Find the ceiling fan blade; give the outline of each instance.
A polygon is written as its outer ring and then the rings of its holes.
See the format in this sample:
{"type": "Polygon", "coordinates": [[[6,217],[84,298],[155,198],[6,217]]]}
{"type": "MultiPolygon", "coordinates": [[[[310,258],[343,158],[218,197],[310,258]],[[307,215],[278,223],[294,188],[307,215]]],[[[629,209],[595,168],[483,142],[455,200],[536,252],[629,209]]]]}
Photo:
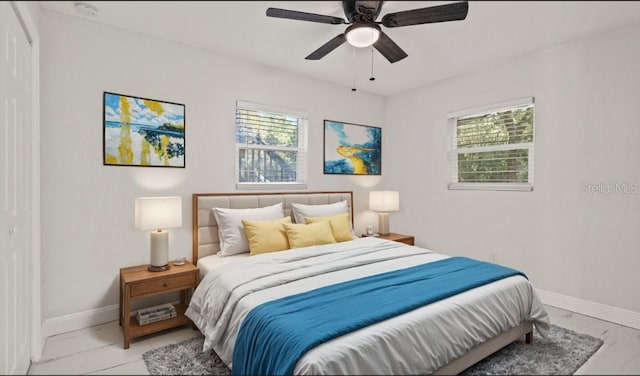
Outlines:
{"type": "Polygon", "coordinates": [[[403,59],[407,57],[407,53],[400,48],[396,43],[383,32],[380,32],[379,38],[377,42],[373,44],[374,48],[380,52],[390,63],[394,63],[403,59]]]}
{"type": "Polygon", "coordinates": [[[316,14],[297,11],[283,9],[277,8],[268,8],[266,12],[266,16],[272,17],[306,21],[329,24],[342,24],[346,23],[344,19],[337,17],[316,14]]]}
{"type": "Polygon", "coordinates": [[[338,35],[310,54],[304,59],[311,60],[318,60],[320,59],[341,45],[346,42],[346,38],[345,33],[338,35]]]}
{"type": "Polygon", "coordinates": [[[382,24],[387,27],[397,27],[421,24],[443,22],[449,21],[462,20],[466,18],[468,11],[468,2],[461,2],[430,7],[411,10],[386,14],[382,20],[382,24]]]}

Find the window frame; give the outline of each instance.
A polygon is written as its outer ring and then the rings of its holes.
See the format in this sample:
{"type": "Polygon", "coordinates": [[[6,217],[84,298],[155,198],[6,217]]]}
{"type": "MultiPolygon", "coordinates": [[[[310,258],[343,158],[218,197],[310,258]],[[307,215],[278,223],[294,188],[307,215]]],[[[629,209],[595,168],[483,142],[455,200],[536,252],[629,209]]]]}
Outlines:
{"type": "Polygon", "coordinates": [[[510,101],[449,113],[447,116],[447,121],[449,140],[449,156],[448,158],[450,175],[448,185],[448,190],[475,190],[498,191],[533,191],[534,185],[534,169],[536,120],[535,111],[535,97],[526,97],[510,101]],[[471,116],[480,116],[485,114],[506,111],[518,108],[525,106],[532,106],[534,111],[533,122],[533,141],[529,143],[498,145],[459,149],[457,146],[457,122],[459,118],[463,118],[471,116]],[[462,183],[458,181],[458,154],[497,151],[504,151],[506,150],[528,150],[527,183],[462,183]]]}
{"type": "Polygon", "coordinates": [[[234,122],[235,166],[235,181],[236,189],[243,190],[272,190],[303,189],[307,189],[308,167],[308,113],[301,111],[237,100],[235,108],[236,114],[236,118],[234,122]],[[242,144],[237,143],[236,139],[237,115],[238,109],[246,109],[256,111],[260,111],[298,118],[298,146],[294,147],[242,144]],[[296,182],[240,182],[240,149],[248,150],[296,151],[296,182]]]}

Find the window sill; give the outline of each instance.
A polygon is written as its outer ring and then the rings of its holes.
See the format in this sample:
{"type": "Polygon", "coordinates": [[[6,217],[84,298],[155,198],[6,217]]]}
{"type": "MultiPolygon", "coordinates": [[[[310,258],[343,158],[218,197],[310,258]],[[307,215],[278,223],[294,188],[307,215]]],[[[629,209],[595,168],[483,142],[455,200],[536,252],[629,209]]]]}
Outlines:
{"type": "Polygon", "coordinates": [[[495,184],[487,183],[448,183],[448,190],[472,190],[495,191],[526,191],[528,192],[533,191],[533,184],[520,184],[514,183],[510,184],[506,183],[493,183],[495,184]]]}
{"type": "Polygon", "coordinates": [[[307,189],[307,183],[236,183],[236,189],[239,190],[291,190],[307,189]]]}

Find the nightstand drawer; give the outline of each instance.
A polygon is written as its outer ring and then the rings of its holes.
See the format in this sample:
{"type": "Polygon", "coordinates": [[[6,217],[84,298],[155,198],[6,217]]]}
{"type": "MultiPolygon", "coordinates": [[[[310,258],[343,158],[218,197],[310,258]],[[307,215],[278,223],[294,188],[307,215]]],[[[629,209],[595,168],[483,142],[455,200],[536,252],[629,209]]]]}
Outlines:
{"type": "Polygon", "coordinates": [[[131,285],[131,297],[133,297],[150,294],[156,294],[165,291],[177,290],[195,286],[197,275],[195,272],[182,275],[172,276],[136,283],[131,285]]]}

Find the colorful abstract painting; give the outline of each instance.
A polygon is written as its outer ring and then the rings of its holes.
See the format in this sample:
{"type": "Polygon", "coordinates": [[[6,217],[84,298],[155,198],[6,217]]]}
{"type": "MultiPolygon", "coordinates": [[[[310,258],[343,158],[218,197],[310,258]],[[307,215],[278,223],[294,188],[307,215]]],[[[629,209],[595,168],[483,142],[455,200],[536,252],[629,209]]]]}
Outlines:
{"type": "Polygon", "coordinates": [[[347,123],[328,120],[324,120],[324,174],[369,175],[381,175],[381,128],[347,123]]]}
{"type": "Polygon", "coordinates": [[[185,106],[181,104],[104,92],[103,104],[104,108],[103,118],[104,128],[103,156],[105,165],[163,167],[185,167],[185,106]]]}

